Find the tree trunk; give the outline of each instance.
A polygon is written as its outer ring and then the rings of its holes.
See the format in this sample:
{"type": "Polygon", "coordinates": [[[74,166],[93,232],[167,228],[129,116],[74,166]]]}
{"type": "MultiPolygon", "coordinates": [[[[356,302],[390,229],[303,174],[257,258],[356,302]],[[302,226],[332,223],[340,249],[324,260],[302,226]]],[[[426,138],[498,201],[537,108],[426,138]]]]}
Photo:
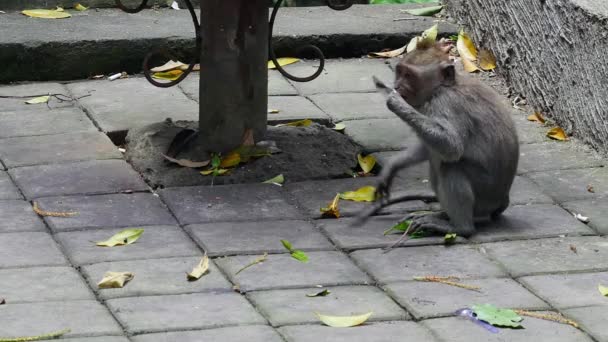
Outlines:
{"type": "Polygon", "coordinates": [[[605,59],[608,48],[608,3],[603,0],[512,0],[505,1],[486,0],[443,0],[447,3],[449,13],[466,25],[478,45],[494,51],[499,63],[498,72],[504,75],[514,90],[524,95],[530,104],[546,113],[565,129],[604,153],[608,153],[608,67],[605,59]]]}
{"type": "Polygon", "coordinates": [[[266,132],[267,116],[267,105],[268,15],[268,0],[207,0],[201,2],[201,30],[202,42],[200,84],[200,112],[199,117],[200,143],[207,152],[228,152],[241,144],[244,132],[248,129],[253,129],[256,141],[262,139],[266,132]]]}

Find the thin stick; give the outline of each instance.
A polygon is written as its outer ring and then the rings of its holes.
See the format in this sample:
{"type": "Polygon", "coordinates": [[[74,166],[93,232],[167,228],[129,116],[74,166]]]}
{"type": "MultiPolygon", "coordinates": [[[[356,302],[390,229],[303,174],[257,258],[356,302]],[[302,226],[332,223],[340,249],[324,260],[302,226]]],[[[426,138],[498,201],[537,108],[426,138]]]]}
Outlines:
{"type": "Polygon", "coordinates": [[[409,232],[411,227],[411,223],[406,230],[398,240],[390,245],[388,247],[384,248],[383,254],[385,254],[392,250],[393,248],[402,242],[404,242],[410,239],[410,238],[408,235],[409,232]]]}
{"type": "Polygon", "coordinates": [[[37,202],[33,202],[33,211],[37,214],[42,217],[70,217],[74,216],[78,214],[77,212],[56,212],[46,211],[39,208],[37,202]]]}
{"type": "Polygon", "coordinates": [[[257,264],[262,263],[265,261],[266,261],[268,254],[266,251],[263,255],[257,258],[252,262],[246,265],[239,270],[235,273],[235,276],[246,269],[257,264]]]}
{"type": "Polygon", "coordinates": [[[22,342],[35,341],[53,339],[61,336],[70,332],[72,330],[68,329],[65,329],[60,331],[54,332],[47,334],[42,335],[25,337],[11,338],[0,338],[0,342],[22,342]]]}
{"type": "Polygon", "coordinates": [[[456,282],[460,280],[459,278],[451,276],[450,277],[428,276],[422,277],[414,277],[414,280],[420,281],[431,282],[435,282],[444,284],[461,288],[478,292],[480,292],[481,287],[469,285],[464,284],[456,282]]]}
{"type": "Polygon", "coordinates": [[[542,313],[534,312],[523,310],[514,310],[517,314],[530,317],[547,320],[570,325],[576,328],[579,328],[579,324],[572,320],[568,319],[557,313],[542,313]]]}
{"type": "Polygon", "coordinates": [[[392,20],[395,21],[402,21],[411,20],[415,20],[418,18],[396,18],[392,20]]]}

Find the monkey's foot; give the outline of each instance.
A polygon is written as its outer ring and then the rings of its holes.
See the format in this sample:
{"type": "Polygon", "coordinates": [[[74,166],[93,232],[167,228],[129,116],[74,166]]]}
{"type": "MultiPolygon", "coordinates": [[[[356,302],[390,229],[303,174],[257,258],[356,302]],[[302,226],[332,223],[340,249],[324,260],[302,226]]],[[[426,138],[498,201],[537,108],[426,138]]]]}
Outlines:
{"type": "Polygon", "coordinates": [[[438,234],[445,234],[449,233],[453,231],[453,227],[450,223],[447,216],[443,211],[438,213],[426,214],[414,213],[407,215],[404,220],[409,220],[410,222],[407,233],[410,235],[418,231],[422,230],[438,234]]]}

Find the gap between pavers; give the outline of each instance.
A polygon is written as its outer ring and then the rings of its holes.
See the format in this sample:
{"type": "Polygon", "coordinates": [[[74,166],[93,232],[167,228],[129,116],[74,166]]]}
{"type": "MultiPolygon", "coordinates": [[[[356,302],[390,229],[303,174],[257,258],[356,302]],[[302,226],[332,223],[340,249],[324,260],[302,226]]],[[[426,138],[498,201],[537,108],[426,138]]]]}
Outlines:
{"type": "Polygon", "coordinates": [[[395,341],[406,342],[430,342],[437,341],[426,328],[415,322],[405,321],[390,321],[386,322],[373,322],[349,329],[338,329],[326,326],[318,325],[304,325],[284,326],[277,330],[291,342],[315,342],[322,341],[343,342],[354,341],[377,342],[391,342],[395,341]]]}
{"type": "Polygon", "coordinates": [[[602,306],[595,306],[569,309],[564,311],[565,315],[577,321],[581,326],[581,328],[592,336],[598,341],[603,342],[608,341],[608,329],[605,323],[605,318],[608,311],[608,305],[604,305],[602,306]]]}
{"type": "Polygon", "coordinates": [[[153,342],[164,341],[169,342],[173,341],[186,342],[200,342],[202,337],[206,341],[247,342],[282,342],[284,341],[274,329],[268,326],[262,325],[243,325],[235,327],[229,327],[203,330],[191,331],[167,332],[160,333],[146,334],[131,337],[134,342],[153,342]]]}
{"type": "Polygon", "coordinates": [[[20,200],[0,200],[0,217],[3,217],[0,221],[0,233],[13,232],[15,233],[33,231],[44,232],[46,231],[46,227],[41,219],[34,213],[32,205],[29,202],[20,200]]]}
{"type": "Polygon", "coordinates": [[[21,232],[19,233],[4,233],[0,234],[0,264],[0,268],[10,268],[34,266],[67,266],[67,260],[50,234],[43,232],[21,232]]]}

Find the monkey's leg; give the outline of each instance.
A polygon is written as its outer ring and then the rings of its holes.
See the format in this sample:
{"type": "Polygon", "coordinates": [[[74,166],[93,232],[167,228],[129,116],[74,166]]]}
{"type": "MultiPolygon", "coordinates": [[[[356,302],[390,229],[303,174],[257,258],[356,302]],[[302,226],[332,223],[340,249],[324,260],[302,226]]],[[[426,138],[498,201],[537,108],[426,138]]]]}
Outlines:
{"type": "Polygon", "coordinates": [[[500,207],[495,210],[490,216],[492,220],[496,220],[508,207],[510,202],[508,196],[504,203],[502,203],[500,207]]]}
{"type": "Polygon", "coordinates": [[[382,200],[388,200],[390,188],[394,179],[399,171],[408,167],[416,165],[427,160],[428,160],[428,151],[422,144],[418,143],[406,151],[400,153],[394,157],[388,162],[387,166],[383,168],[379,177],[381,182],[377,185],[376,192],[376,197],[382,200]]]}

